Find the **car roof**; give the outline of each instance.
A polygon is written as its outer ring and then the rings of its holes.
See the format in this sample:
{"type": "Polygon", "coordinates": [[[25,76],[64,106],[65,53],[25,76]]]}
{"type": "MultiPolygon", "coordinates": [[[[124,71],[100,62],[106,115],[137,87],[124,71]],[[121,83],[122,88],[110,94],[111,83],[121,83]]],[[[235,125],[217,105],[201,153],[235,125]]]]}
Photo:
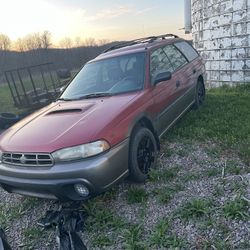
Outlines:
{"type": "Polygon", "coordinates": [[[134,40],[123,43],[118,43],[118,44],[114,46],[109,48],[97,57],[94,59],[89,62],[92,62],[97,61],[113,57],[129,54],[142,52],[156,48],[163,45],[166,45],[175,43],[179,41],[184,41],[184,39],[178,37],[178,36],[171,34],[166,34],[168,35],[164,35],[152,37],[148,37],[134,40]]]}

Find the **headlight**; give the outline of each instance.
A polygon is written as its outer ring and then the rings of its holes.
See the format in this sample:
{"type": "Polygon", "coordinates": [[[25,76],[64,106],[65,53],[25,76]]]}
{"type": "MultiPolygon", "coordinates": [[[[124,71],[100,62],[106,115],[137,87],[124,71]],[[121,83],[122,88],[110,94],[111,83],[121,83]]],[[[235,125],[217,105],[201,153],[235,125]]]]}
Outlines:
{"type": "Polygon", "coordinates": [[[55,162],[66,161],[70,161],[77,160],[97,155],[110,149],[110,145],[106,141],[102,140],[95,142],[78,146],[72,147],[67,148],[56,151],[53,154],[52,152],[53,159],[54,157],[55,162]]]}

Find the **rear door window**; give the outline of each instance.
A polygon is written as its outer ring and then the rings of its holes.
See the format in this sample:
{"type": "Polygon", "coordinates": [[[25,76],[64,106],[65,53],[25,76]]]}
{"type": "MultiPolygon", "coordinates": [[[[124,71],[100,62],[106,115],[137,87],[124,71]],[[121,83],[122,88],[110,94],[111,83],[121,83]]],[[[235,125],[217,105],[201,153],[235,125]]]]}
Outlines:
{"type": "Polygon", "coordinates": [[[163,48],[163,49],[170,61],[175,71],[182,67],[183,66],[188,63],[187,59],[185,57],[176,47],[172,45],[169,45],[163,48]]]}
{"type": "Polygon", "coordinates": [[[186,58],[190,61],[192,61],[199,56],[197,52],[191,45],[186,42],[182,41],[184,42],[179,42],[174,45],[186,56],[186,58]]]}

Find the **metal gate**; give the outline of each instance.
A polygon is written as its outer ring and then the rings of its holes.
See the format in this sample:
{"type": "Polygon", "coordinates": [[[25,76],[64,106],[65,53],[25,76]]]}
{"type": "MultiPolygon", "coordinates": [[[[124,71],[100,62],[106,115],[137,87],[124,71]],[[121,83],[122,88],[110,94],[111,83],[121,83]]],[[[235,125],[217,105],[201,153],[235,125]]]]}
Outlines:
{"type": "Polygon", "coordinates": [[[60,91],[61,86],[66,83],[61,83],[57,76],[56,72],[52,69],[53,63],[45,63],[42,64],[5,71],[5,77],[9,87],[15,106],[19,108],[24,108],[35,109],[46,105],[56,99],[60,91]]]}

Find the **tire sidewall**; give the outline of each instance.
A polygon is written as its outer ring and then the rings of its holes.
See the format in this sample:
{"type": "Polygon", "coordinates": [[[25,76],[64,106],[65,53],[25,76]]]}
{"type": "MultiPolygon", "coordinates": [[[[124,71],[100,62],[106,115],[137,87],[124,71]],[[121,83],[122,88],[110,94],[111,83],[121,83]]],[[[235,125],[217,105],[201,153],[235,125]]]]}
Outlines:
{"type": "Polygon", "coordinates": [[[197,109],[203,104],[205,97],[205,87],[202,81],[199,80],[197,83],[196,90],[195,101],[194,108],[197,109]],[[203,94],[203,99],[201,103],[200,104],[199,95],[199,89],[202,88],[203,94]]]}
{"type": "Polygon", "coordinates": [[[156,163],[156,162],[157,143],[155,137],[152,132],[148,129],[144,127],[137,127],[134,132],[131,136],[130,146],[129,151],[129,163],[130,179],[131,179],[138,182],[143,182],[147,179],[148,175],[149,174],[145,174],[140,170],[137,159],[137,152],[139,144],[144,137],[147,136],[150,138],[153,144],[155,157],[154,162],[151,164],[150,169],[154,168],[156,163]]]}

